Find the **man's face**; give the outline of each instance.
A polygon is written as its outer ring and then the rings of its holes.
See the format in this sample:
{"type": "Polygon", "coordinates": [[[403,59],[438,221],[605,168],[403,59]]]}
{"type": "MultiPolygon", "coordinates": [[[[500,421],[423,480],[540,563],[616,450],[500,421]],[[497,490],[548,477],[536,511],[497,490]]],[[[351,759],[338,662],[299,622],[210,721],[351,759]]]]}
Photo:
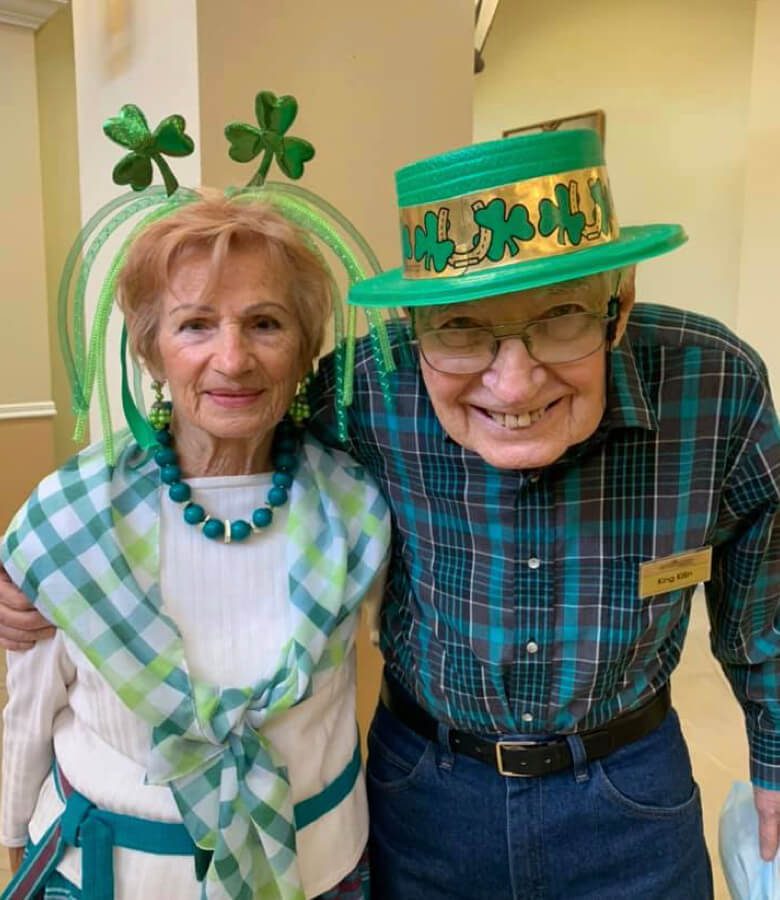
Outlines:
{"type": "MultiPolygon", "coordinates": [[[[572,362],[550,364],[534,361],[520,337],[507,337],[500,342],[495,360],[478,374],[445,374],[435,369],[421,356],[422,375],[440,424],[454,441],[484,458],[489,464],[502,469],[535,469],[549,465],[561,457],[568,448],[585,440],[595,431],[604,413],[606,390],[606,350],[603,344],[588,356],[572,362]]],[[[604,274],[592,277],[466,303],[425,307],[415,310],[415,326],[418,336],[433,329],[504,325],[515,322],[521,327],[534,321],[583,312],[606,313],[611,281],[604,274]]]]}

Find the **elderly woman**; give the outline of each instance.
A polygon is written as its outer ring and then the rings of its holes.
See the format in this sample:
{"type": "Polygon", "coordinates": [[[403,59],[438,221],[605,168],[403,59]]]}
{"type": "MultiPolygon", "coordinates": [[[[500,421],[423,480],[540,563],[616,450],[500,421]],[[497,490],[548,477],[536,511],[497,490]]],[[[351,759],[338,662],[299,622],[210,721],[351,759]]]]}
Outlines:
{"type": "Polygon", "coordinates": [[[100,444],[88,448],[42,482],[11,525],[1,556],[10,576],[59,628],[55,637],[24,654],[10,654],[4,740],[2,837],[18,867],[23,846],[29,848],[7,895],[110,898],[261,898],[362,897],[366,878],[364,856],[368,824],[354,713],[354,638],[357,604],[378,589],[389,537],[386,508],[372,483],[350,458],[301,436],[286,414],[321,345],[331,303],[329,274],[297,229],[269,206],[207,196],[148,226],[133,243],[120,277],[119,295],[132,349],[157,381],[167,383],[173,407],[169,425],[158,402],[159,447],[151,458],[128,436],[118,436],[118,464],[107,466],[100,444]]]}

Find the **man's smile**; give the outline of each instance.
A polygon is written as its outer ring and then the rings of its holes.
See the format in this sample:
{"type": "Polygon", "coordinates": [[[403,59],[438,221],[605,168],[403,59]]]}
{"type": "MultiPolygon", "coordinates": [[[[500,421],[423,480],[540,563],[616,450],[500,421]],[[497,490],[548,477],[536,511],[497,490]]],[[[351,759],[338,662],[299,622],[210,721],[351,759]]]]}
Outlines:
{"type": "Polygon", "coordinates": [[[547,412],[559,402],[560,398],[546,405],[531,410],[514,413],[493,411],[482,407],[474,407],[480,412],[489,418],[499,426],[511,430],[515,430],[527,428],[540,421],[547,412]]]}

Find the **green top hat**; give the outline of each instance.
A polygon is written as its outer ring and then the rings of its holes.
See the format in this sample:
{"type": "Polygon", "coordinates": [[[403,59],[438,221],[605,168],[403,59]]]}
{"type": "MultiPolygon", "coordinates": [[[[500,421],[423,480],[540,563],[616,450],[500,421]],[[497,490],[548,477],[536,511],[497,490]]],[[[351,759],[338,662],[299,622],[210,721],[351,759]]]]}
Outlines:
{"type": "Polygon", "coordinates": [[[596,133],[585,129],[527,135],[469,146],[402,167],[396,174],[401,226],[403,266],[357,283],[350,289],[349,302],[363,307],[414,306],[462,302],[546,285],[618,268],[668,252],[688,240],[680,224],[656,224],[620,228],[615,215],[600,140],[596,133]]]}

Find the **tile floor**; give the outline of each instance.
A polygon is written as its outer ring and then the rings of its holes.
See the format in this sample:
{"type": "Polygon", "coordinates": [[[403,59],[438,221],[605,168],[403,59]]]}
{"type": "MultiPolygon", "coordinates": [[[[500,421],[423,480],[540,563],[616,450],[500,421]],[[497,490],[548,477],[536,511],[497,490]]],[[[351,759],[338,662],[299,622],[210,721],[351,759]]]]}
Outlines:
{"type": "MultiPolygon", "coordinates": [[[[733,780],[747,778],[747,750],[741,712],[722,673],[709,652],[708,629],[703,596],[696,595],[692,622],[682,662],[673,680],[674,703],[680,713],[691,749],[696,777],[703,792],[706,835],[715,873],[715,900],[728,900],[729,896],[718,862],[717,847],[718,813],[733,780]]],[[[6,854],[0,850],[0,887],[5,885],[9,875],[6,854]]],[[[0,688],[0,704],[4,704],[6,698],[4,684],[0,688]]]]}

